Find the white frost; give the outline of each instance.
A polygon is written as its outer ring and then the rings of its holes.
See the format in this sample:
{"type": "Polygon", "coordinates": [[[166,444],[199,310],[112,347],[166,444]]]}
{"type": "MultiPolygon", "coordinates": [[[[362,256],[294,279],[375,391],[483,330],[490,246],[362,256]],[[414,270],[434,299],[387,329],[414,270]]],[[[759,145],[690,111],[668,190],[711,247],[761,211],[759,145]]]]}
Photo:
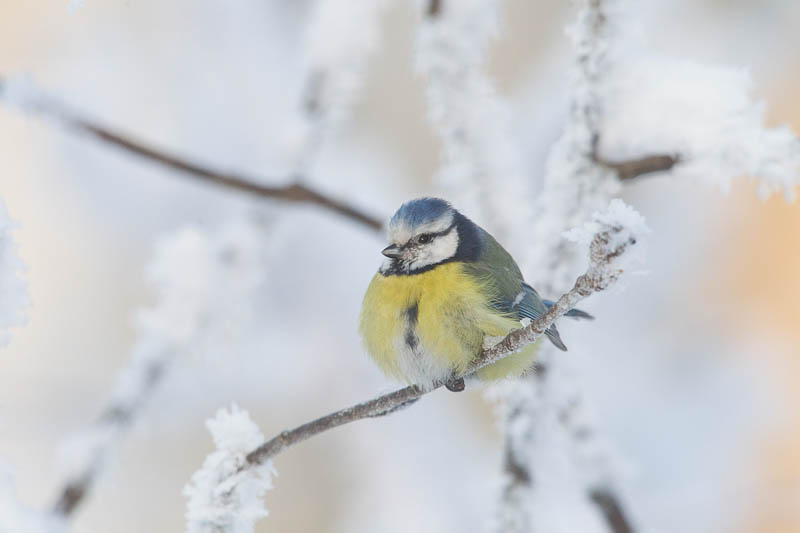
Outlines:
{"type": "Polygon", "coordinates": [[[593,264],[594,274],[599,276],[603,279],[614,280],[623,272],[631,272],[643,265],[646,252],[646,236],[650,233],[643,216],[632,207],[626,204],[620,199],[613,199],[606,210],[602,212],[597,211],[592,216],[582,227],[574,228],[564,233],[565,238],[578,244],[582,247],[589,247],[595,235],[602,233],[608,236],[608,240],[590,253],[613,257],[607,264],[593,264]],[[625,253],[615,254],[615,250],[625,248],[625,253]]]}
{"type": "Polygon", "coordinates": [[[250,295],[263,278],[262,235],[255,223],[237,219],[212,232],[193,227],[183,229],[159,242],[152,261],[147,270],[148,279],[156,288],[157,300],[154,306],[140,312],[137,318],[138,340],[132,350],[129,362],[118,375],[110,404],[105,411],[113,415],[101,417],[95,424],[69,437],[61,448],[62,466],[71,479],[80,479],[100,469],[115,443],[140,413],[161,375],[167,371],[174,358],[194,353],[229,354],[251,316],[250,295]]]}
{"type": "Polygon", "coordinates": [[[306,68],[311,75],[319,76],[318,83],[317,103],[330,120],[336,121],[347,115],[362,87],[366,64],[379,42],[380,18],[389,0],[320,0],[315,5],[306,32],[306,68]]]}
{"type": "Polygon", "coordinates": [[[293,173],[302,174],[310,166],[328,130],[348,117],[363,88],[364,76],[368,62],[379,42],[381,16],[391,0],[317,0],[313,6],[305,32],[303,66],[305,73],[305,84],[302,105],[303,111],[287,129],[284,139],[284,149],[292,161],[293,173]]]}
{"type": "Polygon", "coordinates": [[[765,126],[765,104],[752,97],[753,83],[747,70],[643,54],[624,61],[624,67],[612,71],[600,88],[603,105],[600,152],[603,157],[612,160],[622,160],[656,153],[679,154],[682,162],[672,172],[679,178],[696,179],[727,190],[733,179],[744,175],[757,179],[760,196],[783,192],[788,200],[795,197],[795,188],[800,182],[800,139],[786,126],[771,128],[765,126]]]}
{"type": "Polygon", "coordinates": [[[229,410],[220,409],[214,418],[207,421],[207,427],[211,433],[217,449],[207,457],[201,469],[194,474],[184,490],[184,494],[189,500],[187,506],[187,532],[192,533],[252,533],[255,522],[268,514],[264,506],[264,493],[272,487],[271,478],[275,473],[271,461],[259,466],[242,469],[246,464],[246,455],[264,441],[263,434],[251,420],[248,413],[234,404],[229,410]]]}
{"type": "Polygon", "coordinates": [[[511,130],[509,111],[486,73],[486,58],[489,46],[499,31],[498,2],[491,0],[462,0],[458,2],[446,2],[437,16],[426,15],[418,30],[415,62],[417,70],[427,78],[426,92],[429,118],[442,141],[442,165],[435,178],[448,198],[463,211],[493,232],[502,242],[510,244],[512,255],[515,247],[524,248],[526,229],[531,218],[531,181],[523,170],[520,154],[511,130]]]}

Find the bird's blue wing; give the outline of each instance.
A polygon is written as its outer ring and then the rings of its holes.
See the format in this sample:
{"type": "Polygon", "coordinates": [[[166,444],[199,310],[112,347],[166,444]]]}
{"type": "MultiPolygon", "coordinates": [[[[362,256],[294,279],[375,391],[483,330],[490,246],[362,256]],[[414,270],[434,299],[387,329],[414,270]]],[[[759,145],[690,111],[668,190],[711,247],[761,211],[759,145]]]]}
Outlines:
{"type": "MultiPolygon", "coordinates": [[[[482,248],[479,260],[464,265],[473,276],[483,280],[490,280],[492,296],[492,304],[499,312],[516,314],[519,319],[526,318],[534,320],[542,316],[547,311],[547,307],[534,289],[525,283],[522,275],[516,263],[507,251],[490,235],[481,229],[482,248]]],[[[560,349],[566,351],[566,347],[560,337],[554,323],[545,333],[549,340],[560,349]]]]}
{"type": "MultiPolygon", "coordinates": [[[[517,296],[516,310],[520,316],[535,320],[539,318],[547,312],[548,307],[531,286],[523,282],[522,285],[523,291],[517,296]]],[[[561,339],[555,324],[553,324],[544,332],[549,340],[558,348],[564,352],[567,348],[561,339]]]]}

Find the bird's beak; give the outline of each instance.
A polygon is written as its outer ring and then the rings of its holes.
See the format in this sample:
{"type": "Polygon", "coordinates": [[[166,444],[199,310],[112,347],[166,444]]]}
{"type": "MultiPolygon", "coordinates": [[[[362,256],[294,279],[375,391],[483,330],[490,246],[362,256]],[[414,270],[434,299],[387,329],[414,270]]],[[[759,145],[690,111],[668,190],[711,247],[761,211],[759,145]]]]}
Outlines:
{"type": "Polygon", "coordinates": [[[383,249],[381,253],[385,256],[391,258],[399,258],[402,254],[399,246],[393,244],[383,249]]]}

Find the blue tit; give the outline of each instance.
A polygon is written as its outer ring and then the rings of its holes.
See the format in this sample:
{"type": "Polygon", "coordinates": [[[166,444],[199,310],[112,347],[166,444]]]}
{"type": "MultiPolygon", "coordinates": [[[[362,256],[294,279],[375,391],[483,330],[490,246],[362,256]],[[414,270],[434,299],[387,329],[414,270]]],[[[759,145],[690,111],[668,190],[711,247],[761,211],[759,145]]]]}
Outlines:
{"type": "MultiPolygon", "coordinates": [[[[551,302],[543,301],[535,290],[526,283],[515,260],[492,236],[442,199],[422,198],[405,202],[392,217],[388,227],[389,246],[382,250],[385,260],[366,291],[360,316],[360,331],[367,351],[386,375],[401,381],[429,388],[438,383],[444,383],[452,390],[464,390],[463,380],[454,378],[465,373],[482,349],[498,341],[512,330],[520,327],[522,318],[536,319],[545,313],[551,302]]],[[[534,366],[539,341],[476,372],[481,380],[495,380],[522,375],[534,366]]],[[[554,323],[546,332],[548,340],[561,350],[566,350],[554,323]]],[[[590,318],[586,313],[572,309],[571,316],[590,318]]]]}

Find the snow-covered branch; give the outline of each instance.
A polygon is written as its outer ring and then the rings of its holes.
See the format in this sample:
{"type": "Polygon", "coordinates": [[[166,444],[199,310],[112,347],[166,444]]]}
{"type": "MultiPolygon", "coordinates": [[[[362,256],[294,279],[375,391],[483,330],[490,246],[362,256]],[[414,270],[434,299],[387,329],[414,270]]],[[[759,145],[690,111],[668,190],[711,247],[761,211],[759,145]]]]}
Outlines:
{"type": "Polygon", "coordinates": [[[486,72],[486,60],[490,46],[499,32],[499,3],[495,0],[437,0],[428,3],[417,30],[415,63],[418,71],[425,76],[429,120],[442,142],[442,165],[435,178],[443,193],[510,247],[511,255],[516,255],[515,246],[525,242],[528,226],[534,221],[528,204],[534,201],[531,181],[524,171],[518,147],[512,134],[509,110],[486,72]],[[518,201],[508,202],[508,191],[513,191],[518,201]]]}
{"type": "MultiPolygon", "coordinates": [[[[607,0],[582,0],[578,5],[575,20],[568,29],[576,50],[571,83],[571,106],[564,132],[549,154],[544,182],[535,210],[539,215],[530,238],[523,264],[533,284],[544,294],[560,293],[569,281],[579,259],[560,237],[565,230],[578,224],[591,212],[603,208],[621,188],[616,169],[598,164],[596,152],[603,116],[602,99],[598,87],[613,65],[609,55],[616,22],[609,14],[618,2],[607,0]]],[[[495,531],[527,533],[538,528],[548,529],[547,525],[535,524],[534,497],[536,473],[543,446],[552,445],[542,438],[544,423],[565,405],[579,405],[582,399],[579,392],[566,385],[559,367],[562,363],[547,346],[540,351],[540,363],[544,371],[510,385],[504,399],[506,438],[504,465],[505,482],[497,515],[495,531]]],[[[627,529],[617,529],[607,511],[610,507],[590,498],[593,487],[586,486],[586,500],[595,504],[614,532],[619,533],[627,529]]],[[[603,487],[629,530],[630,521],[622,510],[613,483],[603,487]]],[[[593,470],[606,470],[605,456],[597,456],[593,470]]],[[[575,433],[565,420],[562,425],[568,444],[575,433]]],[[[584,418],[585,428],[591,428],[590,422],[584,418]]],[[[590,431],[591,441],[597,431],[590,431]]]]}
{"type": "Polygon", "coordinates": [[[262,237],[256,226],[246,221],[239,221],[207,233],[195,228],[186,228],[158,244],[154,259],[148,270],[150,280],[157,290],[158,298],[154,307],[142,311],[138,317],[139,340],[133,349],[127,366],[120,371],[108,405],[94,423],[71,437],[65,445],[65,465],[68,469],[68,478],[60,492],[53,512],[63,516],[69,516],[85,498],[118,442],[138,419],[177,358],[208,347],[227,346],[230,350],[231,334],[245,322],[248,309],[246,298],[263,279],[263,259],[260,255],[262,237]]]}
{"type": "Polygon", "coordinates": [[[186,158],[156,147],[151,143],[139,140],[116,129],[102,125],[83,117],[80,113],[53,98],[37,87],[26,77],[0,77],[0,101],[32,113],[43,115],[70,129],[154,164],[176,171],[181,175],[201,182],[265,199],[315,205],[379,232],[383,225],[382,220],[355,206],[321,192],[304,183],[296,176],[291,176],[289,183],[278,185],[267,185],[270,181],[277,182],[286,181],[221,171],[192,158],[186,158]]]}
{"type": "MultiPolygon", "coordinates": [[[[576,281],[573,287],[562,296],[543,316],[512,332],[495,345],[482,351],[471,367],[461,378],[468,378],[476,371],[520,350],[541,337],[547,328],[582,300],[594,293],[604,290],[629,268],[639,255],[631,250],[642,247],[639,243],[648,230],[640,216],[620,201],[615,201],[605,213],[595,215],[593,221],[582,230],[576,230],[576,239],[585,238],[587,230],[594,232],[588,247],[589,255],[589,268],[576,281]]],[[[387,415],[411,404],[424,395],[445,385],[437,382],[431,389],[412,385],[327,415],[281,433],[252,449],[246,456],[246,464],[241,459],[229,460],[225,469],[226,475],[220,477],[218,469],[212,476],[205,467],[196,476],[203,480],[202,494],[223,494],[228,503],[231,494],[235,494],[238,480],[252,480],[252,476],[243,474],[250,469],[263,468],[274,457],[286,449],[321,433],[355,421],[387,415]],[[206,481],[212,478],[218,480],[218,487],[207,486],[206,481]],[[228,468],[232,461],[240,465],[236,470],[228,468]]],[[[190,525],[194,516],[198,516],[198,492],[190,490],[190,525]]],[[[193,529],[189,531],[247,532],[251,529],[193,529]]],[[[207,460],[207,465],[221,463],[219,450],[207,460]]],[[[222,505],[217,502],[210,505],[214,510],[222,505]]],[[[209,497],[202,496],[203,501],[209,501],[209,497]]]]}
{"type": "Polygon", "coordinates": [[[265,492],[272,488],[271,479],[275,473],[271,461],[265,461],[258,465],[247,468],[247,453],[265,439],[263,435],[247,413],[234,404],[229,410],[220,409],[214,418],[206,421],[217,450],[207,457],[201,469],[197,471],[184,489],[184,494],[188,499],[186,518],[188,533],[252,533],[254,523],[268,514],[263,502],[265,492]]]}

